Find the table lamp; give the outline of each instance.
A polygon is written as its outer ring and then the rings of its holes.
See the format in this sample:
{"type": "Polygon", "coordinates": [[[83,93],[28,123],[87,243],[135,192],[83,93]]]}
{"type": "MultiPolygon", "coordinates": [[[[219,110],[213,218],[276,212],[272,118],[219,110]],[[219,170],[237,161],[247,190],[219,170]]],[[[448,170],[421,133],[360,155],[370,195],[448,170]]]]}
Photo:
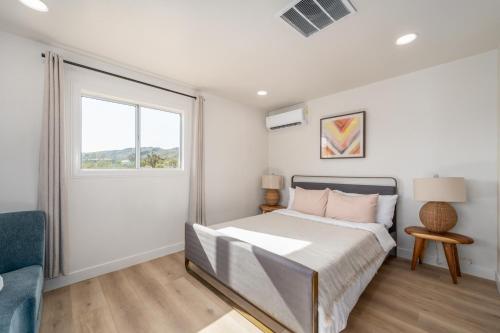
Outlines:
{"type": "Polygon", "coordinates": [[[414,179],[414,199],[418,201],[425,201],[426,203],[421,207],[419,215],[422,224],[430,231],[439,233],[443,233],[449,230],[455,226],[458,218],[455,210],[453,206],[448,203],[453,202],[466,202],[465,182],[464,178],[458,177],[435,177],[433,178],[426,178],[414,179]]]}
{"type": "Polygon", "coordinates": [[[278,204],[280,200],[280,194],[279,190],[281,189],[283,182],[283,177],[278,175],[263,175],[262,178],[262,188],[266,190],[265,195],[265,202],[267,205],[274,206],[278,204]]]}

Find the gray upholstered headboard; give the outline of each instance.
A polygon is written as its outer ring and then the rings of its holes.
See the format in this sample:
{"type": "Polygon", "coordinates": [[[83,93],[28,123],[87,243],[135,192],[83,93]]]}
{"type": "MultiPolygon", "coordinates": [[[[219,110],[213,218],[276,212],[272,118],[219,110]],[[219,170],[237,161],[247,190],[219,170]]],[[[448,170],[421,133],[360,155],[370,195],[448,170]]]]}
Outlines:
{"type": "MultiPolygon", "coordinates": [[[[331,176],[317,176],[295,175],[291,178],[291,188],[300,187],[306,189],[324,189],[326,188],[333,189],[349,193],[369,194],[392,195],[397,194],[397,180],[393,177],[363,177],[331,176]]],[[[397,241],[397,206],[393,218],[393,224],[389,231],[392,237],[397,241]]],[[[396,255],[396,250],[394,249],[392,254],[396,255]]]]}

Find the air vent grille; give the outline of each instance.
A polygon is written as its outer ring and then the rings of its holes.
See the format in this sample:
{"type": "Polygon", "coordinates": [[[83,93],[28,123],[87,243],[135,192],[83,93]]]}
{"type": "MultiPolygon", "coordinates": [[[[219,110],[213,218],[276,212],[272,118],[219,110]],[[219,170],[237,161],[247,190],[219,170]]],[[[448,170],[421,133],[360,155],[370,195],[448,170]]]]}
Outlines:
{"type": "Polygon", "coordinates": [[[322,29],[332,23],[333,21],[318,5],[314,0],[305,0],[298,3],[296,7],[301,13],[319,29],[322,29]]]}
{"type": "Polygon", "coordinates": [[[338,20],[346,16],[351,13],[344,3],[342,1],[336,0],[317,0],[318,2],[333,19],[337,21],[338,20]]]}
{"type": "Polygon", "coordinates": [[[316,32],[325,28],[334,22],[339,20],[351,14],[356,12],[356,10],[350,2],[349,0],[302,0],[298,1],[295,1],[284,9],[279,15],[281,18],[304,36],[308,37],[316,32]]]}
{"type": "Polygon", "coordinates": [[[293,122],[293,123],[282,125],[271,127],[269,128],[272,130],[274,130],[288,127],[297,126],[302,124],[302,122],[293,122]]]}
{"type": "Polygon", "coordinates": [[[298,31],[306,37],[310,36],[310,35],[319,30],[316,28],[296,10],[293,7],[286,12],[282,16],[283,19],[291,25],[298,31]]]}

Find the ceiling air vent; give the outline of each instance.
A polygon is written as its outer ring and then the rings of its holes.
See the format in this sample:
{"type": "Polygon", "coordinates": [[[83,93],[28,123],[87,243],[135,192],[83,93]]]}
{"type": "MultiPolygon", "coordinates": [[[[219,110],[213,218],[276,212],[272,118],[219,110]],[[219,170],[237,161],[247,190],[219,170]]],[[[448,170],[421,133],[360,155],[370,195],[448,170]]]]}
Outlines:
{"type": "Polygon", "coordinates": [[[315,33],[323,29],[334,22],[356,12],[356,10],[349,0],[302,0],[298,1],[294,1],[278,14],[281,18],[304,36],[308,37],[315,33]]]}

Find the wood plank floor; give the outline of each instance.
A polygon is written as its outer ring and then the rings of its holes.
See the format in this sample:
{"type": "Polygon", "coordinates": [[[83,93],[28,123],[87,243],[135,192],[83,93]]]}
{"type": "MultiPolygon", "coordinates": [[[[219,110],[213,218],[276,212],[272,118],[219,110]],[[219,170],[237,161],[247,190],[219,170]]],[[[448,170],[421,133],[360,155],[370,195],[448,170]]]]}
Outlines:
{"type": "MultiPolygon", "coordinates": [[[[183,253],[177,253],[46,293],[44,295],[44,306],[41,333],[101,332],[105,333],[152,332],[204,332],[260,332],[257,328],[185,271],[183,253]]],[[[351,314],[345,333],[372,332],[433,332],[500,332],[500,297],[493,282],[465,275],[456,286],[451,283],[447,270],[420,264],[415,272],[409,271],[410,262],[400,259],[391,259],[383,265],[360,299],[351,314]]],[[[283,329],[233,295],[232,298],[278,332],[283,332],[283,329]]]]}

